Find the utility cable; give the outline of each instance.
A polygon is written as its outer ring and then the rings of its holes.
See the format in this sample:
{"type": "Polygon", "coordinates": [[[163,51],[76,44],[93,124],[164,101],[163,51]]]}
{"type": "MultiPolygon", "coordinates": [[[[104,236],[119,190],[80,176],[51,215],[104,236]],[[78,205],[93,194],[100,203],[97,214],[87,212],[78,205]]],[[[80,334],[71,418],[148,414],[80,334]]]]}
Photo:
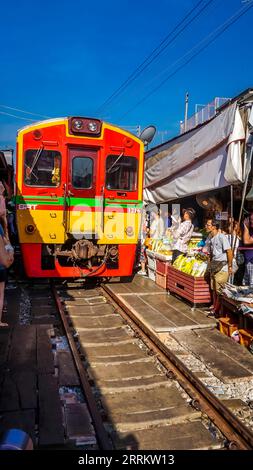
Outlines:
{"type": "Polygon", "coordinates": [[[35,120],[33,119],[31,119],[19,116],[9,113],[1,111],[0,110],[0,114],[1,114],[13,117],[27,121],[35,122],[35,120]]]}
{"type": "Polygon", "coordinates": [[[50,118],[50,116],[41,115],[41,114],[34,113],[27,111],[12,107],[1,104],[0,103],[0,107],[7,109],[8,109],[20,112],[26,114],[32,115],[45,118],[50,118]]]}
{"type": "Polygon", "coordinates": [[[173,35],[175,32],[199,6],[204,0],[200,0],[185,16],[177,25],[160,43],[149,55],[130,75],[110,96],[96,111],[98,113],[102,111],[106,107],[119,95],[131,84],[159,55],[186,29],[188,25],[192,23],[214,0],[209,0],[195,15],[195,16],[188,21],[172,38],[167,44],[165,44],[169,37],[173,35]]]}
{"type": "Polygon", "coordinates": [[[135,105],[131,108],[118,119],[120,120],[122,119],[141,104],[159,89],[172,77],[179,71],[187,65],[197,56],[211,44],[220,36],[241,17],[250,9],[253,7],[252,0],[251,0],[251,4],[246,7],[245,6],[241,9],[235,14],[233,15],[215,30],[207,36],[201,41],[193,48],[189,51],[182,57],[176,61],[176,63],[181,60],[187,55],[208,39],[208,38],[214,34],[216,35],[202,47],[185,62],[181,65],[173,72],[166,77],[160,84],[151,91],[135,105]],[[214,33],[217,31],[217,34],[214,33]]]}

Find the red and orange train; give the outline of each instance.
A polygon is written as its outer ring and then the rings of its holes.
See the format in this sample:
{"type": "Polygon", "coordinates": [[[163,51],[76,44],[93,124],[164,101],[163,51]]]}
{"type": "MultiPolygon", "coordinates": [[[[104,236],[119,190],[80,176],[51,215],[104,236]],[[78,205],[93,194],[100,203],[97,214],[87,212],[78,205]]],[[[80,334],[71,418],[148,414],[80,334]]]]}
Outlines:
{"type": "Polygon", "coordinates": [[[79,117],[53,119],[36,123],[19,130],[17,138],[16,196],[17,223],[21,250],[26,274],[30,277],[77,277],[94,276],[98,277],[129,276],[133,271],[139,234],[142,205],[142,196],[144,145],[140,139],[126,131],[96,119],[79,117]]]}

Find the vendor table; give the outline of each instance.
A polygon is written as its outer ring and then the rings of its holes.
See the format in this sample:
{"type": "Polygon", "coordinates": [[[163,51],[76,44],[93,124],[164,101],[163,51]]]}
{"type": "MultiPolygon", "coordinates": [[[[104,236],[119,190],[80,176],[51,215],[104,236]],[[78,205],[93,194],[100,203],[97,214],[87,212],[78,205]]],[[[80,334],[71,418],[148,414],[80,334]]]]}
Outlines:
{"type": "Polygon", "coordinates": [[[226,335],[230,336],[237,330],[240,344],[244,345],[249,349],[253,351],[252,347],[253,343],[253,320],[252,313],[241,313],[240,308],[243,303],[223,296],[221,298],[221,307],[219,321],[219,329],[226,335]]]}
{"type": "Polygon", "coordinates": [[[202,277],[195,277],[189,274],[183,272],[177,269],[172,266],[168,266],[167,283],[167,287],[170,292],[176,294],[192,303],[194,307],[198,304],[209,304],[211,301],[211,295],[209,282],[206,278],[202,277]]]}
{"type": "Polygon", "coordinates": [[[240,305],[241,307],[241,302],[228,298],[224,296],[220,297],[221,308],[220,313],[220,317],[224,317],[228,316],[232,314],[232,315],[236,316],[237,321],[239,330],[240,329],[248,329],[248,328],[252,329],[253,327],[253,319],[250,317],[246,315],[248,314],[243,315],[243,313],[239,311],[240,305]]]}

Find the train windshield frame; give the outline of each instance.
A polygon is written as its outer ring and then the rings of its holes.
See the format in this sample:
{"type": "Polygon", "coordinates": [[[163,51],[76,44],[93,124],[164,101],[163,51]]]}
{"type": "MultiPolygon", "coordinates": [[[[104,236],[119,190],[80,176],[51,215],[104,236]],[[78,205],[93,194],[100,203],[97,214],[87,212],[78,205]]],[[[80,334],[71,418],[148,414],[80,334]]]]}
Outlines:
{"type": "Polygon", "coordinates": [[[87,156],[78,156],[78,154],[72,158],[72,168],[71,181],[73,188],[78,189],[91,189],[93,185],[94,162],[92,158],[87,156]],[[82,167],[84,163],[85,167],[82,167]]]}
{"type": "Polygon", "coordinates": [[[137,190],[138,184],[138,159],[133,156],[127,156],[120,154],[118,155],[108,155],[106,159],[106,180],[105,185],[107,190],[120,190],[132,192],[137,190]]]}
{"type": "Polygon", "coordinates": [[[25,153],[24,162],[24,182],[26,186],[39,187],[59,187],[61,180],[61,170],[62,156],[60,152],[56,150],[49,150],[42,148],[37,149],[27,149],[25,153]]]}

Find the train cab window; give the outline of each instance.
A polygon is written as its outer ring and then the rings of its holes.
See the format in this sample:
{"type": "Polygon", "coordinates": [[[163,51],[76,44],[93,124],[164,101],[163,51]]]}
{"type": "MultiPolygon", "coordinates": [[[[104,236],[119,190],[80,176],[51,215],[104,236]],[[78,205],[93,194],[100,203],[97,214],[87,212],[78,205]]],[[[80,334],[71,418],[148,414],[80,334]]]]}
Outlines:
{"type": "Polygon", "coordinates": [[[89,189],[92,187],[93,173],[93,161],[91,158],[87,157],[78,157],[78,156],[73,158],[72,163],[72,184],[74,188],[79,189],[89,189]]]}
{"type": "Polygon", "coordinates": [[[50,150],[41,149],[30,149],[26,151],[24,165],[25,163],[24,174],[24,180],[26,185],[31,186],[58,187],[60,183],[61,171],[61,155],[58,151],[50,150]]]}
{"type": "Polygon", "coordinates": [[[116,190],[135,191],[137,188],[137,170],[138,162],[135,157],[124,156],[120,154],[121,155],[108,155],[106,162],[106,189],[116,190]]]}

